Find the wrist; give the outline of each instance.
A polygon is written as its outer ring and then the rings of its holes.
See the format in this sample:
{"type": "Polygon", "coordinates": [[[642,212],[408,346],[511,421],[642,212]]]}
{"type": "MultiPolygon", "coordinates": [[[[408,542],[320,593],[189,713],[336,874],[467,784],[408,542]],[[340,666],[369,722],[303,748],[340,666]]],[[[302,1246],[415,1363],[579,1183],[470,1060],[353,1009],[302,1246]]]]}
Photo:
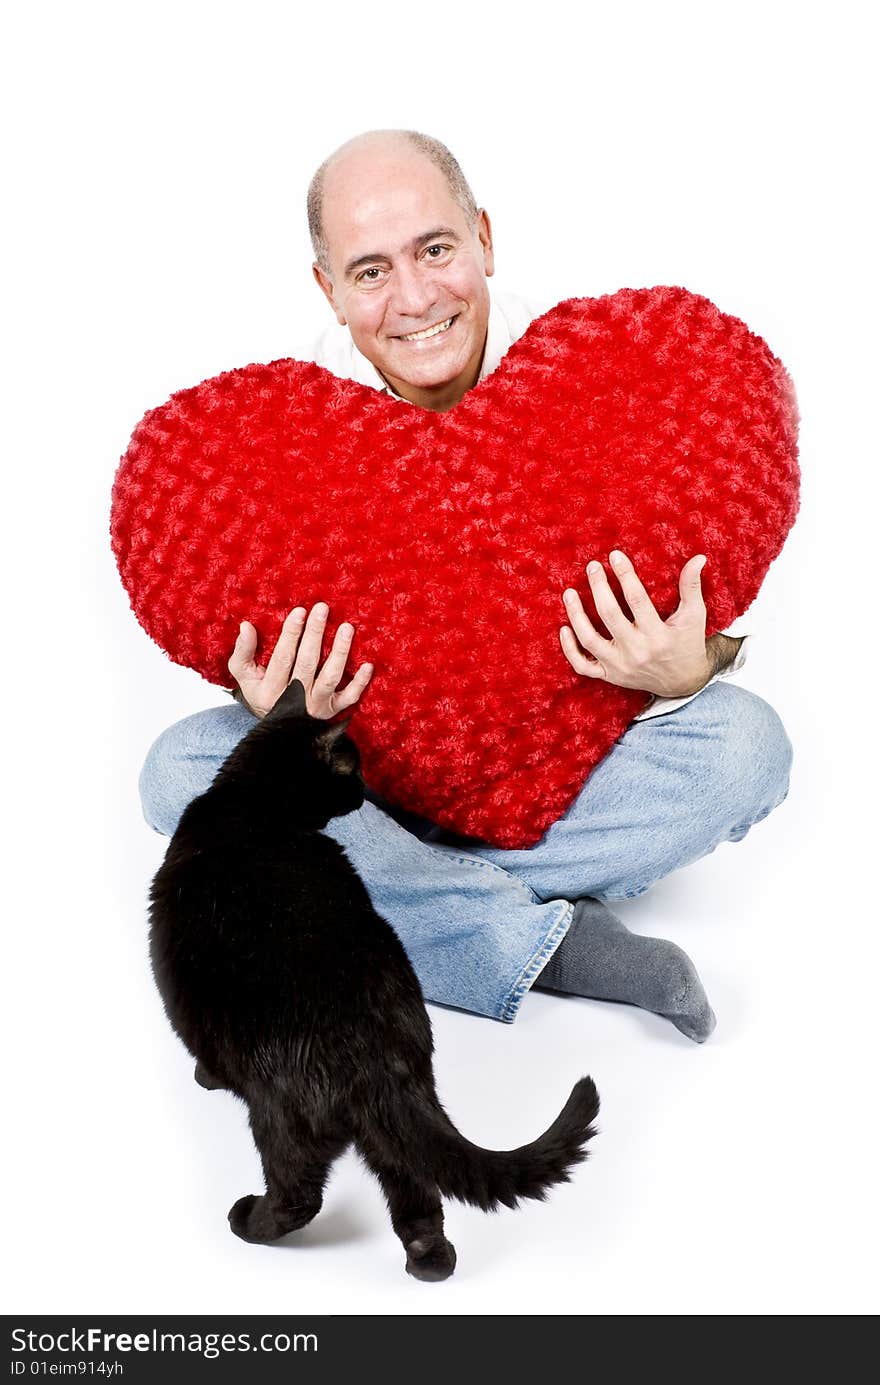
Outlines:
{"type": "Polygon", "coordinates": [[[706,640],[706,648],[707,658],[711,667],[710,677],[722,672],[731,666],[735,661],[744,637],[733,637],[718,633],[706,640]]]}
{"type": "Polygon", "coordinates": [[[714,663],[707,649],[702,665],[694,673],[693,677],[685,684],[679,685],[674,691],[668,692],[664,696],[673,697],[690,697],[702,690],[711,680],[715,672],[714,663]]]}
{"type": "Polygon", "coordinates": [[[236,685],[232,692],[232,697],[249,712],[255,717],[260,718],[265,714],[256,711],[247,701],[244,696],[239,685],[236,685]]]}

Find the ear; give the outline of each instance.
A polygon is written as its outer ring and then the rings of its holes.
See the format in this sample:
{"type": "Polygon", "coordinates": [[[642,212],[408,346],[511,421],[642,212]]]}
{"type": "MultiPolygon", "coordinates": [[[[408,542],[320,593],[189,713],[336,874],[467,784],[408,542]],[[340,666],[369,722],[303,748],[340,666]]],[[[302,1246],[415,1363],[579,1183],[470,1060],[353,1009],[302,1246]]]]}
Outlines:
{"type": "Polygon", "coordinates": [[[346,731],[351,721],[351,717],[347,717],[344,721],[336,723],[330,724],[326,729],[321,731],[316,738],[321,747],[329,754],[332,750],[335,743],[346,731]]]}
{"type": "Polygon", "coordinates": [[[477,234],[483,250],[484,272],[487,277],[491,277],[494,273],[494,253],[491,224],[486,209],[480,209],[479,218],[477,226],[477,234]]]}
{"type": "Polygon", "coordinates": [[[334,312],[340,325],[347,325],[347,320],[344,313],[337,306],[333,281],[321,269],[317,263],[313,263],[312,270],[314,278],[334,312]]]}
{"type": "Polygon", "coordinates": [[[279,715],[298,717],[307,717],[306,693],[303,683],[298,679],[293,679],[278,699],[272,710],[279,715]]]}

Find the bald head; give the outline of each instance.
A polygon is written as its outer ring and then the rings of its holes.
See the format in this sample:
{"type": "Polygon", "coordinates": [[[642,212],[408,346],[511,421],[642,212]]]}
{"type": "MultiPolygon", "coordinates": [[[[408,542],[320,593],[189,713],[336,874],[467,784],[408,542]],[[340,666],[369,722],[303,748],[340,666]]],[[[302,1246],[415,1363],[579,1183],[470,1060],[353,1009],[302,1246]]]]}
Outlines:
{"type": "Polygon", "coordinates": [[[476,231],[478,209],[473,193],[457,160],[439,140],[416,131],[401,129],[376,129],[358,134],[341,145],[324,160],[311,179],[307,196],[307,215],[315,262],[326,275],[332,275],[325,219],[326,198],[341,188],[350,188],[354,181],[366,182],[380,167],[399,166],[402,171],[407,163],[422,160],[427,160],[444,180],[450,194],[460,207],[471,230],[476,231]]]}

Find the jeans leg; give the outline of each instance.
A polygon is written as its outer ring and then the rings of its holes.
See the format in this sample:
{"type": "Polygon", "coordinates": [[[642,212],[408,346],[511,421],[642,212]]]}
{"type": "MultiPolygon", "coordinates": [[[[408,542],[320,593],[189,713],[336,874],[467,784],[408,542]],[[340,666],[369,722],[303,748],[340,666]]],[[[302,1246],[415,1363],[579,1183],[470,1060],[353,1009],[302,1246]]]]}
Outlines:
{"type": "MultiPolygon", "coordinates": [[[[341,844],[364,882],[377,911],[391,923],[403,943],[429,1000],[512,1022],[526,992],[567,931],[573,912],[571,904],[557,898],[542,902],[525,882],[493,862],[434,848],[414,835],[372,801],[356,812],[331,820],[325,832],[341,844]]],[[[232,749],[254,724],[254,716],[237,702],[190,715],[165,730],[150,747],[138,781],[145,820],[155,831],[171,837],[187,803],[206,790],[232,749]]]]}
{"type": "Polygon", "coordinates": [[[787,796],[793,749],[778,714],[762,698],[733,684],[718,681],[708,686],[694,699],[668,714],[633,723],[587,780],[579,796],[536,845],[519,851],[466,842],[437,828],[428,838],[438,848],[499,864],[526,883],[541,898],[596,896],[608,900],[638,896],[667,874],[712,852],[721,841],[738,841],[787,796]]]}

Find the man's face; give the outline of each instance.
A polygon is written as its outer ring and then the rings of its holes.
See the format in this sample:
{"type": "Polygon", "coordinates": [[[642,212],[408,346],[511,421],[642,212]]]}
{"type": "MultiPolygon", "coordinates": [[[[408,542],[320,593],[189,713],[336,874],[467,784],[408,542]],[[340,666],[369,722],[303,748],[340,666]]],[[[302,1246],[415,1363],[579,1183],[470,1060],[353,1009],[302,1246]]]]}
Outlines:
{"type": "Polygon", "coordinates": [[[347,325],[355,345],[401,396],[422,407],[443,410],[452,407],[477,380],[485,344],[490,304],[487,279],[494,271],[490,223],[482,210],[475,233],[469,229],[463,210],[453,198],[440,171],[415,150],[361,148],[343,156],[327,171],[323,215],[332,272],[330,279],[315,265],[312,270],[342,325],[347,325]],[[440,326],[442,331],[413,340],[412,335],[440,326]]]}

